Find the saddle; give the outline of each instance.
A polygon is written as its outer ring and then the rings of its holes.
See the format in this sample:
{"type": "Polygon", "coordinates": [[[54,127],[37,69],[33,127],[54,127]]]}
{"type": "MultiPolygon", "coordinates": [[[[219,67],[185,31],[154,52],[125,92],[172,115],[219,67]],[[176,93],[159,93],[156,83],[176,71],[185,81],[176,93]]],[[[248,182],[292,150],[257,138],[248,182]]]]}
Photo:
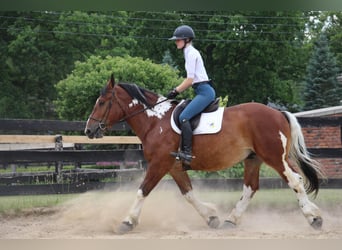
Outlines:
{"type": "MultiPolygon", "coordinates": [[[[218,110],[219,106],[219,98],[217,98],[212,102],[200,113],[192,118],[190,121],[191,126],[192,130],[195,130],[198,126],[200,121],[201,115],[201,114],[206,113],[210,113],[218,110]]],[[[172,118],[175,124],[179,129],[180,127],[179,116],[180,114],[191,101],[190,99],[188,99],[181,101],[181,102],[175,109],[173,113],[173,117],[172,118]]]]}

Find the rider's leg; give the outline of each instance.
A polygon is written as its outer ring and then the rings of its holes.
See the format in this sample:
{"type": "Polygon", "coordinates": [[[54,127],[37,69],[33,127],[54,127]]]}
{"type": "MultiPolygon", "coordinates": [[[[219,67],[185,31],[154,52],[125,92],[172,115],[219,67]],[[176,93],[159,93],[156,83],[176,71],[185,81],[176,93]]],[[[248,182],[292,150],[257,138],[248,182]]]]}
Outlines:
{"type": "Polygon", "coordinates": [[[183,159],[184,164],[189,165],[190,165],[192,158],[193,158],[192,153],[192,130],[190,122],[188,120],[184,119],[181,124],[182,138],[181,139],[181,150],[182,151],[178,152],[178,156],[182,161],[183,159]]]}
{"type": "Polygon", "coordinates": [[[192,131],[190,123],[190,119],[192,118],[204,110],[215,98],[215,92],[210,85],[201,85],[195,89],[196,95],[194,99],[187,105],[180,115],[179,119],[181,126],[182,135],[181,144],[181,151],[177,153],[172,153],[174,156],[179,158],[184,161],[185,164],[190,165],[192,157],[192,131]]]}

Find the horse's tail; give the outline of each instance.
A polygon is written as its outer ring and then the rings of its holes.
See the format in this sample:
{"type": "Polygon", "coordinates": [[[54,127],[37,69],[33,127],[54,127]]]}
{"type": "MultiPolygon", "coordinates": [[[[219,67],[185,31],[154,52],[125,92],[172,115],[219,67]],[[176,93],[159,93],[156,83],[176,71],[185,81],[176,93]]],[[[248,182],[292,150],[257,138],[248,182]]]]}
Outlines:
{"type": "Polygon", "coordinates": [[[291,131],[291,145],[289,155],[290,158],[296,162],[305,176],[306,180],[305,187],[308,194],[314,192],[315,197],[317,195],[319,188],[319,176],[323,178],[325,177],[318,162],[311,158],[309,153],[306,147],[303,134],[299,123],[297,119],[294,115],[286,111],[282,113],[284,113],[288,120],[290,125],[291,131]]]}

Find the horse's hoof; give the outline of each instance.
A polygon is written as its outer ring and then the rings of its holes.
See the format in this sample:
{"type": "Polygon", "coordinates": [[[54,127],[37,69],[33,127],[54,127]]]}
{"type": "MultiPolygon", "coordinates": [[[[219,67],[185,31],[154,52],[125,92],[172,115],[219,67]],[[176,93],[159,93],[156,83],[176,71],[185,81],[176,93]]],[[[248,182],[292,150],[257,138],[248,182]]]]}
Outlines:
{"type": "Polygon", "coordinates": [[[128,222],[124,221],[125,222],[122,222],[120,226],[117,228],[116,233],[119,234],[124,234],[133,230],[134,226],[128,222]]]}
{"type": "Polygon", "coordinates": [[[232,229],[236,228],[237,225],[231,221],[227,220],[225,220],[221,228],[226,229],[232,229]]]}
{"type": "Polygon", "coordinates": [[[315,218],[314,218],[311,224],[311,225],[314,229],[319,230],[322,228],[323,220],[321,217],[317,217],[315,218]]]}
{"type": "Polygon", "coordinates": [[[219,224],[220,226],[220,221],[218,217],[216,216],[210,216],[209,219],[208,223],[207,223],[210,228],[218,228],[219,224]]]}

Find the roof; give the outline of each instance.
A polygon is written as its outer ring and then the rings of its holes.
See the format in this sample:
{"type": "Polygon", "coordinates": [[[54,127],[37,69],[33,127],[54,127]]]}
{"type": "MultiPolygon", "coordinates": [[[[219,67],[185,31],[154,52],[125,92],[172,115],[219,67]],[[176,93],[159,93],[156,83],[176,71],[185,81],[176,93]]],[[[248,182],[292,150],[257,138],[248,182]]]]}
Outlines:
{"type": "Polygon", "coordinates": [[[342,114],[342,104],[341,106],[337,106],[325,108],[318,109],[307,111],[299,112],[294,114],[295,116],[300,117],[311,117],[326,116],[338,114],[342,114]]]}

